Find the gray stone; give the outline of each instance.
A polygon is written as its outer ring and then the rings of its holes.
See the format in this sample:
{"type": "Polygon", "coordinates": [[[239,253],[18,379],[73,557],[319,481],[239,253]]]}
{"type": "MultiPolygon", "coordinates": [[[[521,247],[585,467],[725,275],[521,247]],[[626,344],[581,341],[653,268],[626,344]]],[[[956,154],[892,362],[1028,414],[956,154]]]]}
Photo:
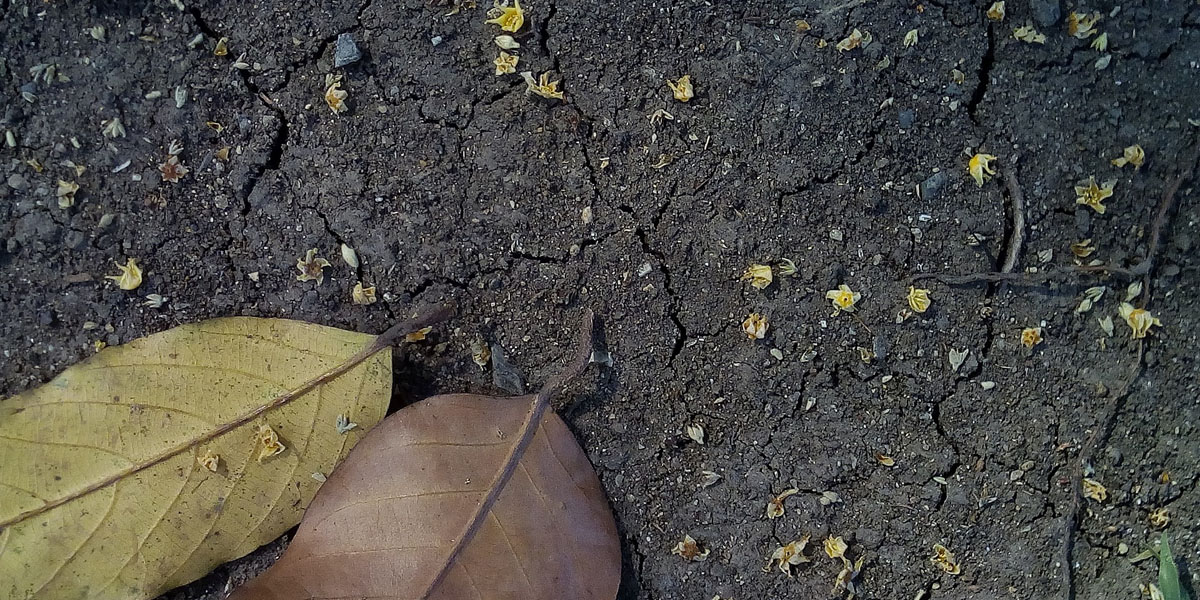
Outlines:
{"type": "Polygon", "coordinates": [[[334,55],[334,65],[336,69],[353,63],[357,61],[361,58],[361,53],[350,33],[342,33],[337,36],[334,55]]]}
{"type": "Polygon", "coordinates": [[[1075,210],[1074,218],[1077,231],[1081,236],[1086,236],[1090,230],[1091,220],[1090,208],[1081,206],[1075,210]]]}
{"type": "Polygon", "coordinates": [[[949,181],[949,173],[945,170],[941,170],[927,178],[919,184],[919,195],[922,200],[929,201],[935,200],[939,197],[942,190],[949,181]]]}
{"type": "Polygon", "coordinates": [[[520,395],[525,393],[525,383],[521,374],[507,359],[503,347],[498,344],[491,344],[490,348],[491,352],[492,373],[493,384],[498,388],[514,394],[520,395]]]}
{"type": "Polygon", "coordinates": [[[1057,24],[1062,17],[1061,0],[1030,0],[1030,10],[1035,22],[1042,28],[1048,28],[1057,24]]]}
{"type": "Polygon", "coordinates": [[[915,112],[911,109],[900,109],[897,114],[898,123],[901,129],[907,129],[911,128],[915,121],[915,112]]]}

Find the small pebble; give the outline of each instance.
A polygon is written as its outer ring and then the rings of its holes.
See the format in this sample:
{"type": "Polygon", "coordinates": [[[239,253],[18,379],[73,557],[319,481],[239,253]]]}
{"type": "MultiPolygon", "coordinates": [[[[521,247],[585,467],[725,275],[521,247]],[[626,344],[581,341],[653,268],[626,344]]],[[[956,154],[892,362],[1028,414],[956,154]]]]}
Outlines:
{"type": "Polygon", "coordinates": [[[335,46],[334,59],[334,64],[335,68],[340,68],[358,61],[361,57],[361,53],[350,33],[343,33],[338,35],[335,46]]]}

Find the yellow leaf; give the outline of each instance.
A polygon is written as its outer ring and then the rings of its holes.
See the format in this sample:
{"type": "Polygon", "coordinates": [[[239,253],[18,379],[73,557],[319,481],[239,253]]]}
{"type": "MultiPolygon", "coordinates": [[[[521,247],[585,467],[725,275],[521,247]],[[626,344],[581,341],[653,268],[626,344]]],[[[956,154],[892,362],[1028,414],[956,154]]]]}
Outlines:
{"type": "Polygon", "coordinates": [[[0,598],[148,598],[201,577],[215,566],[244,555],[295,526],[320,485],[310,474],[331,471],[366,431],[384,416],[391,390],[391,357],[387,347],[336,377],[314,382],[372,344],[373,336],[288,320],[234,317],[183,326],[102,351],[41,386],[0,403],[0,598]],[[335,426],[339,415],[346,415],[362,426],[343,434],[335,426]],[[263,427],[279,434],[269,452],[263,449],[263,427]]]}

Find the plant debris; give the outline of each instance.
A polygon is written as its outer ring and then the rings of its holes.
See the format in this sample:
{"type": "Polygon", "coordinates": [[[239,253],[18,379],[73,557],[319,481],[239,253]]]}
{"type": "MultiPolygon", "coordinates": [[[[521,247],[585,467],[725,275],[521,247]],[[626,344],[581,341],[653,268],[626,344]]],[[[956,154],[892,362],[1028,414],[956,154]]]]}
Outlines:
{"type": "Polygon", "coordinates": [[[297,280],[302,282],[311,281],[316,281],[318,286],[322,283],[324,276],[323,269],[332,266],[327,260],[316,256],[317,250],[314,247],[306,252],[305,256],[297,261],[296,268],[301,273],[297,276],[297,280]]]}
{"type": "Polygon", "coordinates": [[[1045,44],[1047,37],[1043,34],[1039,33],[1032,24],[1027,22],[1024,26],[1013,29],[1013,37],[1018,40],[1029,43],[1045,44]]]}
{"type": "Polygon", "coordinates": [[[519,60],[519,56],[511,54],[502,50],[494,61],[495,71],[495,75],[499,76],[507,74],[511,74],[516,72],[516,67],[519,60]]]}
{"type": "Polygon", "coordinates": [[[111,275],[104,277],[117,282],[119,288],[128,291],[136,289],[142,284],[142,270],[137,264],[137,260],[133,258],[128,258],[125,266],[116,262],[117,267],[120,271],[120,275],[111,275]]]}
{"type": "Polygon", "coordinates": [[[1122,157],[1110,160],[1111,164],[1118,167],[1123,167],[1128,164],[1133,166],[1135,170],[1139,169],[1143,164],[1145,156],[1144,150],[1138,143],[1124,148],[1122,157]]]}
{"type": "Polygon", "coordinates": [[[698,444],[703,445],[705,444],[705,430],[700,424],[690,424],[685,427],[685,433],[687,437],[698,444]]]}
{"type": "Polygon", "coordinates": [[[685,534],[684,538],[673,547],[672,554],[678,555],[687,561],[700,562],[704,561],[710,555],[710,549],[701,549],[697,541],[689,535],[685,534]]]}
{"type": "Polygon", "coordinates": [[[1113,190],[1116,182],[1113,180],[1106,182],[1101,186],[1096,183],[1094,175],[1087,180],[1079,182],[1074,188],[1077,197],[1076,204],[1088,206],[1100,214],[1105,214],[1107,208],[1102,202],[1113,195],[1113,190]]]}
{"type": "Polygon", "coordinates": [[[784,515],[785,511],[784,503],[787,498],[800,492],[797,488],[789,488],[773,498],[767,503],[766,512],[767,519],[774,519],[784,515]]]}
{"type": "Polygon", "coordinates": [[[931,563],[938,567],[948,574],[953,575],[958,575],[962,572],[960,566],[957,562],[953,553],[943,545],[939,544],[934,544],[933,549],[935,554],[930,559],[931,563]]]}
{"type": "Polygon", "coordinates": [[[871,34],[855,28],[848,36],[837,43],[835,48],[840,52],[844,52],[869,45],[872,40],[871,34]]]}
{"type": "Polygon", "coordinates": [[[1005,1],[1001,0],[993,3],[986,12],[987,19],[997,22],[1002,22],[1006,15],[1005,1]]]}
{"type": "Polygon", "coordinates": [[[164,181],[176,183],[189,173],[189,169],[180,162],[179,158],[176,154],[168,155],[167,160],[158,167],[164,181]]]}
{"type": "Polygon", "coordinates": [[[344,414],[340,414],[336,416],[335,427],[338,433],[344,435],[358,427],[358,423],[351,422],[349,418],[344,414]]]}
{"type": "Polygon", "coordinates": [[[1068,34],[1079,39],[1084,39],[1098,33],[1095,27],[1101,18],[1100,13],[1096,12],[1091,14],[1087,14],[1076,12],[1072,12],[1068,16],[1067,23],[1068,34]]]}
{"type": "Polygon", "coordinates": [[[485,21],[486,23],[499,25],[502,30],[510,32],[516,32],[521,29],[524,23],[524,12],[519,3],[519,0],[514,0],[511,6],[506,2],[502,4],[498,3],[486,13],[491,18],[485,21]]]}
{"type": "Polygon", "coordinates": [[[668,86],[671,88],[674,98],[681,102],[687,102],[694,97],[694,89],[690,79],[690,75],[685,74],[675,81],[667,81],[668,86]]]}
{"type": "Polygon", "coordinates": [[[753,288],[760,289],[764,289],[770,286],[773,280],[773,272],[771,266],[759,264],[751,264],[745,271],[739,280],[744,281],[750,281],[753,288]]]}
{"type": "Polygon", "coordinates": [[[968,172],[977,184],[977,187],[982,187],[986,179],[995,174],[995,172],[991,166],[991,162],[997,160],[996,156],[988,154],[976,153],[970,159],[968,165],[968,172]]]}
{"type": "Polygon", "coordinates": [[[209,449],[202,455],[197,457],[198,464],[212,473],[218,473],[220,457],[209,449]]]}
{"type": "Polygon", "coordinates": [[[1084,497],[1101,503],[1107,499],[1108,493],[1106,489],[1101,483],[1094,479],[1088,478],[1082,479],[1082,493],[1084,497]]]}
{"type": "Polygon", "coordinates": [[[751,313],[742,323],[743,330],[751,340],[764,338],[769,326],[767,318],[763,315],[759,313],[751,313]]]}
{"type": "Polygon", "coordinates": [[[806,535],[801,538],[791,542],[774,550],[768,558],[768,562],[763,568],[763,572],[769,572],[776,563],[781,572],[789,577],[793,577],[793,567],[805,563],[812,562],[803,553],[810,537],[806,535]]]}
{"type": "Polygon", "coordinates": [[[259,425],[257,431],[257,439],[259,443],[259,448],[256,460],[260,463],[267,458],[278,455],[285,451],[286,447],[279,440],[278,435],[270,425],[264,423],[259,425]]]}
{"type": "Polygon", "coordinates": [[[1152,326],[1162,326],[1161,321],[1155,317],[1148,310],[1140,308],[1136,308],[1128,302],[1123,302],[1119,307],[1119,315],[1124,319],[1131,329],[1131,335],[1132,339],[1144,339],[1149,332],[1152,326]]]}
{"type": "Polygon", "coordinates": [[[57,183],[56,195],[59,208],[65,209],[74,205],[75,201],[75,194],[81,188],[76,182],[70,182],[60,179],[57,183]]]}
{"type": "Polygon", "coordinates": [[[340,89],[342,78],[328,73],[325,80],[325,87],[324,98],[326,103],[334,114],[339,114],[348,110],[345,101],[348,96],[348,92],[344,90],[340,89]]]}
{"type": "Polygon", "coordinates": [[[558,90],[559,81],[549,81],[549,72],[542,73],[536,81],[530,71],[525,71],[520,73],[524,79],[527,86],[526,94],[532,93],[545,98],[552,99],[565,100],[563,91],[558,90]]]}
{"type": "Polygon", "coordinates": [[[357,282],[352,291],[352,302],[357,305],[369,305],[374,304],[377,300],[375,286],[365,287],[362,282],[357,282]]]}
{"type": "Polygon", "coordinates": [[[931,300],[929,294],[929,290],[925,289],[920,289],[910,286],[907,298],[909,306],[915,313],[923,313],[927,311],[931,304],[931,300]]]}
{"type": "Polygon", "coordinates": [[[826,294],[826,298],[831,301],[835,309],[835,314],[842,312],[855,312],[857,303],[861,297],[860,293],[853,291],[847,284],[840,284],[836,290],[829,290],[826,294]]]}
{"type": "Polygon", "coordinates": [[[1041,327],[1030,327],[1022,330],[1021,335],[1021,343],[1027,348],[1032,348],[1041,343],[1043,339],[1041,327]]]}

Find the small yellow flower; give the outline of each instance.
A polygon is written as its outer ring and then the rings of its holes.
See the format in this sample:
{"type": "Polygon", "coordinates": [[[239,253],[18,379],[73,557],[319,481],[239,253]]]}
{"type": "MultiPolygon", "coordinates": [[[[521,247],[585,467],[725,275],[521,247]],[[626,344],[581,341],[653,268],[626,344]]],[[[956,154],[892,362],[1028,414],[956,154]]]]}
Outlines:
{"type": "Polygon", "coordinates": [[[341,84],[340,78],[327,77],[327,83],[324,98],[327,104],[334,114],[338,114],[346,111],[347,107],[345,101],[348,96],[348,92],[339,88],[341,84]]]}
{"type": "Polygon", "coordinates": [[[1027,348],[1032,348],[1039,344],[1042,340],[1042,327],[1024,328],[1021,334],[1021,343],[1027,348]]]}
{"type": "Polygon", "coordinates": [[[58,206],[65,209],[74,205],[76,192],[81,188],[77,183],[59,179],[57,183],[56,195],[58,199],[58,206]]]}
{"type": "Polygon", "coordinates": [[[536,81],[529,70],[520,74],[525,80],[527,87],[526,93],[533,93],[546,98],[564,100],[564,95],[562,91],[558,90],[559,81],[549,82],[549,72],[541,74],[536,81]]]}
{"type": "Polygon", "coordinates": [[[854,312],[856,303],[861,299],[861,293],[853,292],[849,286],[845,284],[840,284],[837,290],[828,290],[825,297],[831,301],[837,311],[854,312]]]}
{"type": "Polygon", "coordinates": [[[750,339],[760,339],[764,338],[768,328],[768,321],[766,317],[759,313],[751,313],[744,321],[742,325],[744,331],[750,339]]]}
{"type": "Polygon", "coordinates": [[[217,42],[212,53],[217,56],[224,56],[228,54],[228,38],[222,37],[217,42]]]}
{"type": "Polygon", "coordinates": [[[319,286],[323,281],[323,269],[330,266],[330,262],[325,259],[316,257],[317,250],[314,248],[307,251],[306,255],[297,261],[296,267],[300,272],[296,279],[302,282],[315,280],[319,286]]]}
{"type": "Polygon", "coordinates": [[[997,156],[986,154],[978,153],[973,155],[969,161],[968,168],[968,172],[977,183],[977,187],[981,187],[986,179],[995,174],[994,170],[991,166],[991,162],[997,159],[997,156]]]}
{"type": "Polygon", "coordinates": [[[937,566],[950,575],[958,575],[961,571],[960,567],[956,561],[953,553],[941,544],[935,544],[933,548],[935,555],[930,558],[931,563],[937,566]]]}
{"type": "Polygon", "coordinates": [[[925,289],[920,289],[910,286],[907,299],[910,307],[915,313],[923,313],[930,307],[931,303],[929,295],[929,290],[925,289]]]}
{"type": "Polygon", "coordinates": [[[376,289],[374,286],[368,287],[364,287],[362,282],[358,282],[352,290],[352,300],[355,305],[370,305],[376,303],[376,289]]]}
{"type": "Polygon", "coordinates": [[[523,26],[524,20],[524,12],[519,4],[519,0],[514,0],[512,7],[506,4],[496,4],[493,8],[488,11],[487,15],[492,18],[484,22],[499,25],[502,30],[510,32],[516,32],[523,26]]]}
{"type": "Polygon", "coordinates": [[[896,463],[895,459],[892,457],[878,452],[874,454],[876,459],[882,466],[889,467],[893,467],[896,463]]]}
{"type": "Polygon", "coordinates": [[[215,473],[218,471],[220,458],[218,454],[214,454],[211,450],[207,450],[203,456],[197,457],[197,462],[203,467],[211,472],[215,473]]]}
{"type": "Polygon", "coordinates": [[[797,494],[800,491],[796,488],[791,488],[784,491],[770,500],[767,504],[766,515],[769,519],[774,519],[782,516],[785,512],[784,503],[787,497],[797,494]]]}
{"type": "Polygon", "coordinates": [[[1089,206],[1099,214],[1103,214],[1107,211],[1103,201],[1113,195],[1113,189],[1115,185],[1115,181],[1110,181],[1106,182],[1102,185],[1097,185],[1094,176],[1087,180],[1079,182],[1073,189],[1077,195],[1077,204],[1089,206]]]}
{"type": "Polygon", "coordinates": [[[287,449],[279,440],[278,434],[268,424],[260,424],[257,431],[257,435],[260,446],[257,458],[257,461],[261,463],[264,459],[281,454],[287,449]]]}
{"type": "Polygon", "coordinates": [[[1047,39],[1045,35],[1040,33],[1034,28],[1032,24],[1027,22],[1027,24],[1013,30],[1013,36],[1017,39],[1029,43],[1033,43],[1044,44],[1047,39]]]}
{"type": "Polygon", "coordinates": [[[502,50],[498,57],[494,60],[495,72],[497,76],[514,73],[519,60],[519,56],[510,54],[502,50]]]}
{"type": "Polygon", "coordinates": [[[1002,22],[1006,15],[1005,2],[1002,0],[993,3],[989,8],[986,13],[987,18],[993,21],[1002,22]]]}
{"type": "Polygon", "coordinates": [[[824,541],[824,549],[827,555],[831,558],[843,558],[848,546],[841,536],[835,537],[831,535],[824,541]]]}
{"type": "Polygon", "coordinates": [[[790,578],[793,576],[792,568],[800,564],[810,562],[808,558],[802,555],[809,539],[808,534],[800,539],[789,543],[774,550],[768,558],[768,562],[763,569],[764,572],[769,572],[774,564],[778,561],[778,568],[790,578]]]}
{"type": "Polygon", "coordinates": [[[1084,478],[1082,481],[1082,495],[1086,498],[1093,500],[1097,502],[1102,502],[1106,500],[1108,494],[1106,488],[1099,482],[1090,478],[1084,478]]]}
{"type": "Polygon", "coordinates": [[[740,280],[745,281],[750,281],[752,286],[757,289],[764,289],[772,284],[773,278],[773,271],[771,266],[759,264],[751,264],[743,274],[740,280]]]}
{"type": "Polygon", "coordinates": [[[682,102],[687,102],[694,97],[694,89],[690,79],[690,75],[685,74],[676,81],[673,82],[669,80],[667,82],[673,93],[675,99],[682,102]]]}
{"type": "Polygon", "coordinates": [[[1068,15],[1067,23],[1069,35],[1081,39],[1085,39],[1097,33],[1095,27],[1101,17],[1100,13],[1093,13],[1090,15],[1073,12],[1068,15]]]}
{"type": "Polygon", "coordinates": [[[1145,154],[1143,149],[1140,145],[1137,144],[1124,148],[1122,157],[1110,160],[1112,165],[1119,167],[1123,167],[1127,164],[1134,166],[1135,169],[1140,169],[1144,161],[1145,154]]]}
{"type": "Polygon", "coordinates": [[[708,557],[710,550],[708,549],[701,550],[698,542],[689,535],[685,535],[683,540],[677,543],[672,550],[672,554],[677,555],[688,561],[698,562],[703,561],[708,557]]]}
{"type": "Polygon", "coordinates": [[[865,555],[859,557],[853,564],[847,559],[843,558],[843,567],[836,576],[835,581],[835,586],[830,594],[841,598],[840,590],[846,590],[849,594],[849,598],[853,599],[858,593],[854,581],[860,574],[865,561],[865,555]]]}
{"type": "Polygon", "coordinates": [[[1166,528],[1170,521],[1169,512],[1168,508],[1164,507],[1160,507],[1151,511],[1148,516],[1149,522],[1155,527],[1161,529],[1166,528]]]}
{"type": "Polygon", "coordinates": [[[133,290],[138,288],[142,282],[142,271],[138,265],[136,259],[129,258],[124,266],[117,262],[117,268],[122,272],[118,275],[112,275],[106,276],[106,278],[117,282],[120,289],[125,290],[133,290]]]}
{"type": "Polygon", "coordinates": [[[1131,304],[1127,302],[1123,302],[1119,308],[1119,314],[1127,323],[1131,329],[1131,335],[1132,339],[1141,339],[1146,337],[1152,326],[1162,326],[1162,322],[1146,309],[1136,308],[1131,304]]]}

